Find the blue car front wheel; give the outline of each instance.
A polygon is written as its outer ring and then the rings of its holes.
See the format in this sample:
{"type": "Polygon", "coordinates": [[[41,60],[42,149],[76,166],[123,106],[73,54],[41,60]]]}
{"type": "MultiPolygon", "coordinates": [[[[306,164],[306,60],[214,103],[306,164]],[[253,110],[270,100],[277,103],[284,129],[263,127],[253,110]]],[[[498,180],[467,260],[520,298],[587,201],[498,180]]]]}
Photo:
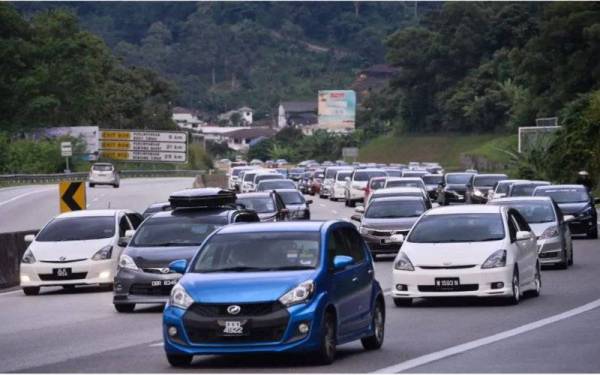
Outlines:
{"type": "Polygon", "coordinates": [[[333,363],[335,359],[336,351],[336,324],[335,315],[330,312],[326,312],[323,322],[320,340],[320,346],[316,354],[316,358],[318,363],[322,365],[328,365],[333,363]]]}
{"type": "Polygon", "coordinates": [[[189,366],[191,363],[193,359],[193,355],[189,355],[173,354],[168,353],[166,354],[168,362],[171,366],[176,367],[182,367],[189,366]]]}
{"type": "Polygon", "coordinates": [[[373,335],[361,339],[361,343],[366,350],[375,350],[381,348],[384,340],[385,318],[385,314],[384,307],[382,302],[378,301],[376,304],[372,319],[373,335]]]}

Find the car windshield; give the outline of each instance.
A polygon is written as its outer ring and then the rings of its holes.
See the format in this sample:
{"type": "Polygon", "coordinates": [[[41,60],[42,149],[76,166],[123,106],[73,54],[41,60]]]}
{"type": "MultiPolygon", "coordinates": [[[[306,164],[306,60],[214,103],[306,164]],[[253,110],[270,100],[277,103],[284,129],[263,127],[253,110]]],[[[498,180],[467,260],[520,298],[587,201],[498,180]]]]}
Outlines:
{"type": "Polygon", "coordinates": [[[443,176],[441,175],[437,176],[423,176],[422,179],[426,185],[438,185],[442,183],[443,181],[443,176]]]}
{"type": "Polygon", "coordinates": [[[97,171],[104,172],[113,170],[113,166],[111,165],[93,165],[92,168],[92,170],[97,171]]]}
{"type": "Polygon", "coordinates": [[[276,189],[294,189],[296,188],[295,184],[291,181],[263,181],[258,185],[257,190],[260,191],[266,191],[276,189]]]}
{"type": "Polygon", "coordinates": [[[475,176],[474,179],[473,185],[477,187],[482,186],[488,186],[490,187],[495,185],[498,181],[506,179],[506,176],[475,176]]]}
{"type": "Polygon", "coordinates": [[[412,230],[408,239],[409,242],[420,243],[435,243],[468,242],[493,241],[502,240],[505,236],[503,221],[500,213],[477,213],[469,214],[465,213],[463,214],[441,214],[429,215],[422,217],[412,230]]]}
{"type": "Polygon", "coordinates": [[[565,188],[561,189],[545,189],[536,191],[536,196],[549,196],[557,203],[580,203],[587,202],[589,199],[588,193],[584,189],[572,188],[565,188]]]}
{"type": "Polygon", "coordinates": [[[236,177],[240,175],[240,173],[244,170],[242,169],[233,169],[232,172],[232,176],[236,176],[236,177]]]}
{"type": "Polygon", "coordinates": [[[303,196],[297,191],[280,191],[279,194],[282,198],[283,200],[285,205],[295,205],[304,204],[305,200],[303,196]]]}
{"type": "Polygon", "coordinates": [[[425,211],[425,207],[422,201],[416,200],[408,200],[388,201],[374,200],[369,205],[365,215],[366,218],[372,218],[376,219],[383,218],[394,218],[417,217],[421,215],[425,211]]]}
{"type": "Polygon", "coordinates": [[[495,202],[491,201],[492,204],[505,206],[517,209],[521,215],[525,218],[527,222],[531,224],[552,222],[556,221],[555,214],[551,202],[525,201],[509,201],[495,202]]]}
{"type": "Polygon", "coordinates": [[[337,177],[336,176],[337,181],[344,181],[346,178],[351,176],[352,172],[338,172],[337,177]]]}
{"type": "Polygon", "coordinates": [[[449,184],[459,184],[463,185],[467,184],[472,176],[472,174],[451,174],[447,175],[446,176],[446,183],[449,184]]]}
{"type": "Polygon", "coordinates": [[[354,181],[368,181],[370,178],[375,177],[385,177],[388,175],[383,171],[356,171],[354,175],[354,181]]]}
{"type": "Polygon", "coordinates": [[[275,206],[272,198],[268,197],[253,197],[249,198],[238,198],[236,203],[243,205],[246,209],[253,210],[258,213],[270,213],[275,212],[275,206]]]}
{"type": "Polygon", "coordinates": [[[322,172],[317,172],[314,174],[314,178],[322,179],[324,177],[324,173],[322,172]]]}
{"type": "Polygon", "coordinates": [[[144,222],[136,231],[135,235],[129,246],[140,247],[159,247],[182,246],[198,246],[202,243],[204,239],[216,229],[227,224],[227,220],[222,216],[209,216],[201,217],[190,215],[185,215],[177,216],[173,215],[168,217],[151,217],[144,222]]]}
{"type": "Polygon", "coordinates": [[[495,192],[497,194],[507,194],[510,187],[513,183],[514,182],[499,182],[497,186],[495,192]]]}
{"type": "Polygon", "coordinates": [[[58,218],[51,221],[36,237],[36,241],[43,242],[66,241],[92,240],[110,238],[115,235],[115,216],[92,216],[90,217],[80,217],[58,218]]]}
{"type": "Polygon", "coordinates": [[[404,171],[402,177],[420,177],[430,172],[416,172],[404,171]]]}
{"type": "Polygon", "coordinates": [[[319,232],[263,232],[257,233],[218,234],[211,238],[200,251],[197,259],[192,268],[192,272],[206,273],[215,272],[251,272],[286,271],[314,269],[318,266],[320,254],[319,247],[319,232]]]}
{"type": "Polygon", "coordinates": [[[399,180],[395,181],[388,181],[385,188],[402,187],[411,187],[422,188],[423,184],[418,181],[408,181],[399,180]]]}
{"type": "Polygon", "coordinates": [[[402,177],[402,170],[386,170],[387,175],[390,177],[402,177]]]}
{"type": "Polygon", "coordinates": [[[333,179],[338,171],[339,171],[339,169],[333,168],[328,168],[325,174],[325,178],[328,179],[333,179]]]}
{"type": "Polygon", "coordinates": [[[510,192],[510,196],[532,196],[535,189],[535,188],[540,185],[530,184],[524,184],[520,185],[513,185],[512,188],[510,192]]]}
{"type": "Polygon", "coordinates": [[[384,179],[376,178],[378,179],[373,179],[370,181],[369,188],[372,190],[377,190],[385,187],[386,180],[384,179]]]}
{"type": "Polygon", "coordinates": [[[256,173],[245,173],[244,176],[244,182],[248,182],[253,181],[254,177],[255,177],[256,173]]]}
{"type": "Polygon", "coordinates": [[[282,179],[283,177],[282,175],[278,174],[274,174],[272,175],[259,175],[255,177],[255,183],[257,184],[262,181],[277,179],[282,179]]]}

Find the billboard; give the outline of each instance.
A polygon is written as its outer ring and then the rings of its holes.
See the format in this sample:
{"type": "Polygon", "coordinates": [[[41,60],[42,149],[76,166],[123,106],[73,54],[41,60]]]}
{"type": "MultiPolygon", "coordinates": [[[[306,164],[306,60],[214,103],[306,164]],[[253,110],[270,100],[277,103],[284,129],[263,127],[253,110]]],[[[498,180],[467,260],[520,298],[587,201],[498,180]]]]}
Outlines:
{"type": "Polygon", "coordinates": [[[100,155],[107,158],[125,161],[143,161],[160,162],[187,163],[187,132],[171,132],[136,130],[100,130],[100,155]]]}
{"type": "Polygon", "coordinates": [[[333,130],[354,130],[355,126],[356,102],[356,93],[352,90],[320,90],[318,93],[318,122],[319,128],[323,128],[333,130]]]}
{"type": "Polygon", "coordinates": [[[48,138],[56,138],[64,136],[70,136],[74,138],[79,138],[85,141],[86,146],[84,159],[92,161],[96,160],[99,148],[99,144],[98,140],[99,130],[99,126],[74,126],[70,127],[55,127],[39,129],[33,133],[33,139],[48,138]]]}

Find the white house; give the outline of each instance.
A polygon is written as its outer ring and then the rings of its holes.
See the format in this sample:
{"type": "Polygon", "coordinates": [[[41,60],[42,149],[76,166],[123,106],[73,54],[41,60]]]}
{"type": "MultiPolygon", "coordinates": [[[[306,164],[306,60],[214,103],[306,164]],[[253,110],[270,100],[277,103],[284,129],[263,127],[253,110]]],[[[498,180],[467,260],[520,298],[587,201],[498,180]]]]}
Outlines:
{"type": "Polygon", "coordinates": [[[240,123],[244,125],[249,125],[253,123],[253,109],[245,106],[240,108],[223,113],[218,116],[218,119],[222,121],[227,121],[231,123],[231,119],[234,114],[239,114],[240,123]]]}
{"type": "Polygon", "coordinates": [[[175,122],[179,128],[191,130],[195,130],[207,124],[207,123],[199,118],[199,112],[195,110],[181,107],[174,107],[173,110],[172,118],[175,122]]]}
{"type": "Polygon", "coordinates": [[[318,120],[317,111],[317,100],[313,101],[294,101],[280,102],[278,110],[278,122],[277,127],[282,128],[290,125],[293,126],[304,126],[317,124],[318,120]]]}

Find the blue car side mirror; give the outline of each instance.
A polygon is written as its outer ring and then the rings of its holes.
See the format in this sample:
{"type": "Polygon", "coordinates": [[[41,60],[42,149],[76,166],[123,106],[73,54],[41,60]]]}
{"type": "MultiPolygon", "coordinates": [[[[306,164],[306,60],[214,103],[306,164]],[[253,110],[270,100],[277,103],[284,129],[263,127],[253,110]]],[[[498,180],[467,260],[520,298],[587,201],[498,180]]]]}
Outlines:
{"type": "Polygon", "coordinates": [[[177,273],[184,274],[187,268],[188,263],[186,259],[182,259],[180,260],[176,260],[170,263],[169,265],[169,269],[173,272],[177,273]]]}
{"type": "Polygon", "coordinates": [[[351,265],[355,262],[353,258],[349,256],[340,255],[335,257],[333,261],[333,266],[334,270],[342,270],[351,265]]]}

